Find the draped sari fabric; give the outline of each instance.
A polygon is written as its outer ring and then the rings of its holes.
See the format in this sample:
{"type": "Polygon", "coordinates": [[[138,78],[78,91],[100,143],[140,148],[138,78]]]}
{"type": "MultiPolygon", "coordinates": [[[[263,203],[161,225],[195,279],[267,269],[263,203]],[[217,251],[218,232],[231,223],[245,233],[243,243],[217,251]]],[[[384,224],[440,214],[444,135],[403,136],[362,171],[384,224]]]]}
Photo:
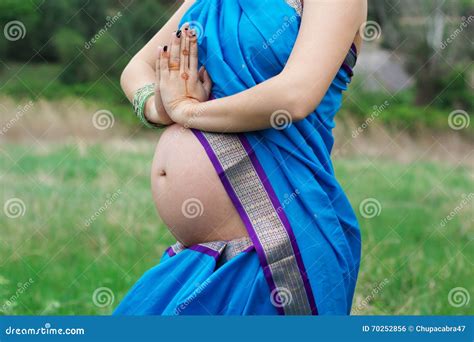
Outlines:
{"type": "MultiPolygon", "coordinates": [[[[323,314],[349,314],[358,272],[360,256],[360,235],[356,218],[347,198],[335,177],[330,155],[333,144],[334,117],[342,102],[342,94],[350,82],[352,70],[344,63],[317,109],[302,121],[292,123],[288,113],[283,110],[272,115],[272,129],[240,134],[218,134],[194,130],[194,134],[203,146],[249,233],[250,247],[235,249],[232,242],[222,242],[220,248],[207,246],[200,245],[182,249],[176,253],[166,253],[160,264],[146,274],[134,287],[116,310],[117,314],[273,314],[300,315],[323,314]],[[222,262],[223,256],[230,250],[237,250],[236,254],[222,262]]],[[[198,34],[200,64],[205,65],[214,83],[212,93],[215,98],[233,95],[277,75],[281,72],[291,52],[299,30],[300,18],[297,8],[284,0],[197,0],[182,19],[182,23],[189,22],[198,34]]]]}

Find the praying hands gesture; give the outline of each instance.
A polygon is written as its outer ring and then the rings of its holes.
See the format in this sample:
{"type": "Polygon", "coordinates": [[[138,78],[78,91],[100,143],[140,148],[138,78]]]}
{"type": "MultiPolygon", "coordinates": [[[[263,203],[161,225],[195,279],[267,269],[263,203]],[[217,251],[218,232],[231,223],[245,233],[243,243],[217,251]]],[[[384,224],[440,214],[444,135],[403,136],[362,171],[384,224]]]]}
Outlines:
{"type": "Polygon", "coordinates": [[[186,120],[193,111],[196,104],[207,101],[211,93],[212,82],[207,72],[204,67],[198,70],[198,48],[196,32],[190,28],[186,23],[182,28],[173,34],[170,46],[160,47],[156,64],[156,86],[161,98],[161,102],[168,115],[173,121],[184,125],[186,120]]]}
{"type": "MultiPolygon", "coordinates": [[[[317,108],[340,69],[352,43],[356,44],[359,50],[362,40],[359,30],[366,19],[367,5],[365,0],[311,1],[305,1],[303,17],[293,49],[282,70],[274,76],[236,93],[230,87],[227,95],[208,101],[212,82],[204,69],[198,70],[197,41],[194,31],[187,25],[177,32],[172,33],[194,1],[185,1],[180,8],[160,31],[135,55],[122,73],[121,86],[132,103],[137,90],[147,85],[155,82],[155,93],[145,104],[144,117],[148,122],[157,125],[168,125],[176,123],[186,127],[209,132],[230,133],[246,132],[273,128],[272,122],[274,113],[282,111],[288,112],[293,122],[303,120],[317,108]],[[160,49],[157,57],[156,47],[170,41],[171,34],[171,44],[160,49]]],[[[217,34],[210,27],[208,34],[217,34]]],[[[218,57],[214,67],[219,70],[218,57]]]]}

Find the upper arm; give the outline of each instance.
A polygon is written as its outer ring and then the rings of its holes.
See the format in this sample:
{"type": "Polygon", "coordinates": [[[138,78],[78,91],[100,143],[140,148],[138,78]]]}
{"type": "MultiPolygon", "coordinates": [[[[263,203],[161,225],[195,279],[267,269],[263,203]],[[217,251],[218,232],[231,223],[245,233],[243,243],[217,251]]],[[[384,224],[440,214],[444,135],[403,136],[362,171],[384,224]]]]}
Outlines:
{"type": "Polygon", "coordinates": [[[312,112],[322,99],[341,66],[362,23],[366,20],[367,0],[305,0],[300,30],[294,47],[289,59],[281,75],[286,82],[299,90],[298,95],[300,103],[303,107],[303,111],[308,113],[312,112]]]}
{"type": "Polygon", "coordinates": [[[162,45],[161,46],[169,44],[171,35],[174,30],[175,32],[177,28],[181,19],[188,9],[194,4],[195,0],[185,0],[179,8],[167,22],[153,38],[134,56],[132,60],[137,59],[144,61],[150,65],[154,70],[157,53],[158,46],[162,45]]]}

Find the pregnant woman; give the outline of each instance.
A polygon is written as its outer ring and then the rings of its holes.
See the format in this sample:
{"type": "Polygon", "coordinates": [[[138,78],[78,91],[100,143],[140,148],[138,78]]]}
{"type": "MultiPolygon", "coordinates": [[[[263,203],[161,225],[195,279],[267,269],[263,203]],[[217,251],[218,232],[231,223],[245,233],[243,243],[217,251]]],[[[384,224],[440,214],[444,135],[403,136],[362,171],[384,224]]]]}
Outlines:
{"type": "Polygon", "coordinates": [[[116,309],[115,314],[132,315],[246,315],[275,314],[294,315],[349,314],[359,268],[360,254],[360,234],[355,215],[348,200],[336,179],[330,157],[333,141],[334,118],[342,103],[342,94],[350,82],[361,40],[358,31],[366,17],[366,0],[267,0],[190,0],[185,2],[159,33],[132,59],[122,75],[123,89],[134,105],[138,117],[149,127],[166,127],[157,146],[151,174],[153,194],[158,211],[178,242],[166,251],[160,263],[145,274],[134,286],[116,309]]]}

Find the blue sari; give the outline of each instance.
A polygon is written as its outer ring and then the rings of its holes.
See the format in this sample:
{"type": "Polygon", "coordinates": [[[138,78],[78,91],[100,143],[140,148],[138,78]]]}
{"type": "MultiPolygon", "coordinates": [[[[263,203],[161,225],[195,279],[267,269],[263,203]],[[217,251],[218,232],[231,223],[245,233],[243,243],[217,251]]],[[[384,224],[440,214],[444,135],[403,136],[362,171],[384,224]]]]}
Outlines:
{"type": "MultiPolygon", "coordinates": [[[[342,94],[350,82],[356,55],[354,45],[317,109],[303,120],[295,123],[289,122],[284,112],[282,118],[275,118],[274,128],[241,134],[218,134],[194,130],[194,134],[203,146],[249,233],[249,238],[236,241],[218,241],[186,248],[179,243],[167,249],[159,265],[150,270],[137,282],[117,308],[114,314],[133,315],[268,315],[277,314],[286,315],[349,314],[357,278],[360,258],[360,232],[355,215],[347,198],[335,177],[330,155],[333,144],[334,117],[342,102],[342,94]]],[[[212,94],[216,98],[232,95],[252,87],[280,73],[289,57],[298,34],[301,18],[296,1],[274,0],[197,0],[184,16],[181,23],[189,22],[198,31],[200,63],[205,65],[214,83],[212,94]]]]}

